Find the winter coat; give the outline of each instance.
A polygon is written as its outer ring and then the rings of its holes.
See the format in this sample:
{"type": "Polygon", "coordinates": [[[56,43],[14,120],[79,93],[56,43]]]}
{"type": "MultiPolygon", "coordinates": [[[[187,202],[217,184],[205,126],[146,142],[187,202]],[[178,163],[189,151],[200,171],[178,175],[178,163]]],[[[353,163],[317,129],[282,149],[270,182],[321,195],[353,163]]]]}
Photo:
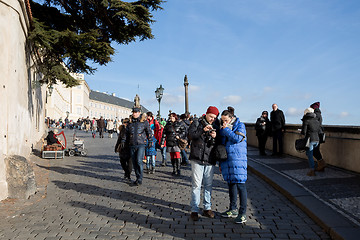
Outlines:
{"type": "Polygon", "coordinates": [[[245,183],[247,179],[247,140],[241,135],[239,133],[246,135],[246,131],[244,123],[240,122],[240,121],[237,117],[233,124],[231,129],[227,127],[220,130],[220,134],[223,145],[225,145],[228,157],[226,161],[220,162],[221,172],[225,181],[229,183],[245,183]]]}
{"type": "Polygon", "coordinates": [[[166,139],[166,146],[169,147],[173,147],[178,146],[176,136],[178,136],[182,139],[186,139],[185,133],[186,131],[184,126],[178,121],[172,122],[170,121],[169,120],[164,128],[161,141],[161,145],[164,145],[166,139]]]}
{"type": "Polygon", "coordinates": [[[106,129],[111,131],[114,130],[114,122],[112,121],[108,121],[107,124],[106,129]]]}
{"type": "MultiPolygon", "coordinates": [[[[158,148],[161,148],[161,144],[160,146],[162,138],[164,129],[164,127],[160,127],[159,131],[156,133],[155,134],[157,135],[154,135],[156,139],[157,140],[156,145],[158,148]]],[[[166,146],[166,139],[165,142],[164,141],[163,145],[166,146]]]]}
{"type": "Polygon", "coordinates": [[[321,111],[319,108],[315,108],[317,109],[314,109],[314,113],[316,114],[316,118],[320,123],[321,128],[322,126],[322,120],[323,122],[321,111]]]}
{"type": "Polygon", "coordinates": [[[301,134],[305,135],[306,138],[310,138],[310,142],[319,142],[319,133],[321,133],[322,132],[320,122],[317,120],[316,115],[315,113],[306,113],[308,114],[304,115],[302,121],[303,121],[301,134]]]}
{"type": "Polygon", "coordinates": [[[263,136],[269,136],[271,131],[271,125],[270,121],[267,117],[265,118],[261,116],[261,117],[258,118],[255,125],[256,132],[256,136],[260,137],[263,136]],[[262,125],[262,123],[267,123],[264,125],[262,125]]]}
{"type": "Polygon", "coordinates": [[[145,155],[148,156],[155,156],[157,155],[157,151],[155,145],[157,141],[155,137],[153,135],[152,140],[152,142],[146,146],[145,151],[145,155]]]}
{"type": "Polygon", "coordinates": [[[152,135],[153,137],[152,131],[150,128],[148,121],[142,117],[138,117],[140,118],[131,118],[129,123],[126,128],[126,132],[125,137],[124,137],[120,140],[123,142],[129,141],[128,142],[130,146],[139,145],[145,145],[149,142],[148,141],[152,142],[152,135]]]}
{"type": "MultiPolygon", "coordinates": [[[[124,147],[120,149],[119,150],[119,157],[122,159],[129,159],[131,155],[130,154],[130,150],[129,143],[127,142],[125,142],[124,147]]],[[[125,125],[121,125],[119,128],[120,131],[117,142],[115,146],[115,152],[117,151],[120,144],[122,138],[125,138],[126,132],[126,130],[125,125]]]]}
{"type": "MultiPolygon", "coordinates": [[[[213,153],[212,149],[214,148],[217,139],[214,139],[210,136],[208,130],[206,133],[203,128],[208,125],[205,115],[200,118],[194,119],[190,126],[188,130],[188,138],[191,142],[190,154],[189,159],[193,161],[196,161],[202,164],[209,164],[216,165],[216,159],[214,159],[212,155],[213,153]]],[[[218,118],[213,122],[212,127],[216,130],[217,134],[216,138],[219,138],[219,130],[220,128],[218,118]]]]}
{"type": "Polygon", "coordinates": [[[101,118],[102,119],[99,119],[97,124],[98,128],[103,128],[101,129],[105,128],[105,120],[101,118]]]}
{"type": "Polygon", "coordinates": [[[181,120],[180,123],[184,126],[185,130],[185,136],[186,138],[185,139],[187,140],[189,125],[190,127],[190,121],[188,120],[181,120]]]}
{"type": "Polygon", "coordinates": [[[277,111],[272,111],[270,114],[270,118],[272,129],[273,132],[284,129],[285,125],[285,117],[283,113],[280,109],[275,110],[277,111]]]}

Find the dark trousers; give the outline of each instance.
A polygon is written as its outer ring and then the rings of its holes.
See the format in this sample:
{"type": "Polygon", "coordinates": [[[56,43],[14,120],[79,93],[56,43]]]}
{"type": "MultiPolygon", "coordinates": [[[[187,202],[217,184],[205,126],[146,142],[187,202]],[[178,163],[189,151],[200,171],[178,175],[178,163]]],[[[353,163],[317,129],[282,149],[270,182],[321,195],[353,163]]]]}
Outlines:
{"type": "Polygon", "coordinates": [[[145,154],[145,145],[133,145],[135,146],[130,146],[130,151],[132,159],[133,167],[136,177],[136,182],[137,180],[140,184],[142,183],[143,175],[143,161],[145,154]]]}
{"type": "Polygon", "coordinates": [[[104,136],[104,128],[98,128],[99,132],[100,139],[101,138],[105,137],[104,136]]]}
{"type": "Polygon", "coordinates": [[[246,214],[247,202],[247,192],[245,183],[228,183],[229,190],[230,206],[230,210],[236,210],[237,208],[237,196],[239,193],[240,202],[239,215],[243,216],[246,214]]]}
{"type": "Polygon", "coordinates": [[[260,154],[265,154],[265,147],[268,136],[266,135],[260,135],[262,136],[258,136],[258,140],[259,150],[260,154]]]}
{"type": "Polygon", "coordinates": [[[125,173],[125,177],[127,178],[131,178],[130,177],[132,170],[132,161],[131,157],[127,158],[121,158],[120,156],[120,162],[123,169],[125,173]]]}
{"type": "Polygon", "coordinates": [[[318,160],[322,160],[322,155],[320,151],[320,145],[322,144],[318,144],[313,150],[313,156],[318,160]]]}
{"type": "Polygon", "coordinates": [[[281,129],[277,130],[272,132],[273,136],[273,154],[280,153],[278,154],[283,154],[283,133],[281,129]],[[277,151],[277,145],[279,142],[279,151],[277,151]]]}

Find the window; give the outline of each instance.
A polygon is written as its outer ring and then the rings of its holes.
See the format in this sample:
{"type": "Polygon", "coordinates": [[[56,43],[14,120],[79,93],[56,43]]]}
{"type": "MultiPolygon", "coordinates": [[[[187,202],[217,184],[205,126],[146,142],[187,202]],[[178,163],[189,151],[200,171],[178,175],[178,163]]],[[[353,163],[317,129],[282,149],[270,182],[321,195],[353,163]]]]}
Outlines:
{"type": "Polygon", "coordinates": [[[77,107],[77,114],[81,115],[81,111],[82,113],[81,109],[82,111],[81,107],[77,107]]]}

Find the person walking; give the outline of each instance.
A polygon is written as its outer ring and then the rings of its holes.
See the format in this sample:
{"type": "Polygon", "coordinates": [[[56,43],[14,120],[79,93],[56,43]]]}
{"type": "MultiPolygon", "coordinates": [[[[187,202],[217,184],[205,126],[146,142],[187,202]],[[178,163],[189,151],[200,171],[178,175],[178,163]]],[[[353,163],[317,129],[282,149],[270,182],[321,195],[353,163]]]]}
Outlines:
{"type": "Polygon", "coordinates": [[[165,166],[167,165],[166,162],[167,155],[166,148],[166,140],[164,141],[163,146],[162,148],[161,144],[161,140],[163,135],[164,127],[164,125],[162,124],[160,124],[160,128],[156,136],[157,143],[156,141],[157,150],[158,148],[161,152],[162,160],[161,166],[165,166]]]}
{"type": "Polygon", "coordinates": [[[309,144],[306,148],[306,156],[307,154],[310,170],[307,174],[307,176],[315,176],[315,165],[313,157],[313,150],[318,146],[319,142],[319,134],[322,133],[320,122],[316,119],[316,115],[313,108],[308,108],[304,110],[304,115],[302,119],[303,122],[302,125],[301,135],[305,135],[305,139],[308,139],[309,144]]]}
{"type": "MultiPolygon", "coordinates": [[[[322,155],[320,151],[320,148],[321,142],[319,138],[319,144],[314,148],[313,152],[313,156],[317,159],[318,163],[318,168],[317,166],[316,171],[324,171],[325,167],[326,167],[326,163],[323,159],[322,155]]],[[[324,131],[322,124],[323,120],[320,108],[320,102],[316,102],[309,106],[313,109],[316,116],[316,119],[319,121],[321,130],[324,131]]]]}
{"type": "Polygon", "coordinates": [[[180,149],[178,141],[182,141],[180,140],[186,138],[185,133],[185,127],[178,121],[178,117],[176,113],[172,112],[170,115],[169,120],[164,128],[162,137],[161,142],[161,147],[165,147],[165,140],[166,142],[166,151],[170,153],[171,162],[173,169],[172,175],[180,175],[180,164],[181,158],[180,153],[181,149],[180,149]]]}
{"type": "Polygon", "coordinates": [[[283,111],[278,108],[277,104],[274,103],[272,106],[273,111],[271,112],[270,117],[271,124],[272,128],[273,146],[273,151],[272,156],[279,155],[281,156],[283,153],[283,133],[285,129],[285,117],[283,113],[283,111]],[[279,150],[278,152],[278,148],[277,144],[279,144],[279,150]]]}
{"type": "Polygon", "coordinates": [[[104,138],[104,134],[105,122],[103,117],[101,116],[99,120],[98,119],[97,127],[98,125],[99,136],[100,138],[104,138]]]}
{"type": "Polygon", "coordinates": [[[92,136],[94,139],[96,135],[97,125],[97,119],[96,121],[95,116],[91,121],[91,128],[92,136]]]}
{"type": "Polygon", "coordinates": [[[119,126],[119,134],[117,142],[115,146],[115,152],[119,153],[120,162],[123,169],[125,173],[124,174],[124,178],[127,182],[131,182],[132,162],[131,158],[129,142],[127,142],[121,143],[121,138],[125,138],[126,132],[126,128],[129,123],[129,118],[125,118],[123,121],[123,124],[119,126]]]}
{"type": "Polygon", "coordinates": [[[268,117],[268,113],[267,111],[263,111],[261,115],[257,120],[255,125],[256,133],[258,140],[259,151],[260,155],[264,156],[266,155],[265,150],[266,142],[271,130],[271,126],[270,121],[268,117]]]}
{"type": "MultiPolygon", "coordinates": [[[[186,114],[182,114],[180,117],[180,123],[184,126],[185,130],[185,138],[188,142],[188,130],[190,125],[190,121],[188,119],[188,115],[186,114]]],[[[188,164],[188,158],[186,150],[188,146],[185,146],[185,148],[180,148],[181,152],[181,165],[183,166],[187,166],[188,164]]]]}
{"type": "Polygon", "coordinates": [[[109,138],[112,138],[113,137],[114,127],[114,123],[111,119],[107,121],[107,123],[106,128],[109,135],[109,138]]]}
{"type": "Polygon", "coordinates": [[[152,132],[149,125],[148,121],[146,121],[146,116],[141,117],[141,110],[139,107],[135,107],[132,109],[132,113],[129,125],[126,128],[126,132],[125,136],[120,139],[122,143],[128,142],[130,147],[130,151],[133,165],[134,172],[135,170],[136,179],[133,183],[134,186],[138,186],[142,184],[143,176],[143,159],[145,155],[145,147],[147,143],[152,145],[152,132]]]}
{"type": "Polygon", "coordinates": [[[222,217],[235,217],[235,223],[242,223],[246,222],[247,192],[245,183],[247,179],[247,146],[245,125],[234,115],[234,108],[228,106],[228,110],[224,110],[221,115],[221,130],[220,128],[221,143],[225,146],[227,154],[227,159],[220,162],[220,169],[224,180],[228,183],[230,204],[229,209],[222,214],[222,217]],[[240,200],[240,207],[237,211],[237,197],[238,193],[240,200]]]}
{"type": "Polygon", "coordinates": [[[157,141],[155,137],[153,135],[152,140],[152,144],[148,144],[145,150],[146,160],[146,169],[145,173],[155,174],[156,159],[157,151],[155,145],[157,141]]]}
{"type": "Polygon", "coordinates": [[[199,221],[199,208],[202,183],[204,187],[203,204],[203,209],[204,207],[203,215],[210,218],[214,218],[214,214],[211,209],[211,198],[213,178],[215,161],[213,161],[212,150],[215,144],[215,139],[219,130],[219,122],[217,118],[219,114],[219,110],[213,106],[209,106],[205,115],[199,118],[194,119],[189,128],[188,133],[188,137],[191,142],[189,159],[191,163],[191,178],[192,182],[191,193],[191,202],[190,200],[191,211],[190,218],[194,221],[199,221]]]}

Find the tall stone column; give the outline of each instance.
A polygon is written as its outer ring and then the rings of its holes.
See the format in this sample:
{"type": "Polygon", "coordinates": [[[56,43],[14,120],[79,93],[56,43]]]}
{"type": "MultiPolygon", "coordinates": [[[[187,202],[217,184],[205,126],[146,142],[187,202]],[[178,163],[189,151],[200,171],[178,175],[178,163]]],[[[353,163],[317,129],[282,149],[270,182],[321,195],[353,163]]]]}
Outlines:
{"type": "Polygon", "coordinates": [[[187,75],[185,75],[184,79],[185,95],[185,113],[187,114],[191,113],[189,111],[188,94],[188,87],[189,83],[187,77],[187,75]]]}

